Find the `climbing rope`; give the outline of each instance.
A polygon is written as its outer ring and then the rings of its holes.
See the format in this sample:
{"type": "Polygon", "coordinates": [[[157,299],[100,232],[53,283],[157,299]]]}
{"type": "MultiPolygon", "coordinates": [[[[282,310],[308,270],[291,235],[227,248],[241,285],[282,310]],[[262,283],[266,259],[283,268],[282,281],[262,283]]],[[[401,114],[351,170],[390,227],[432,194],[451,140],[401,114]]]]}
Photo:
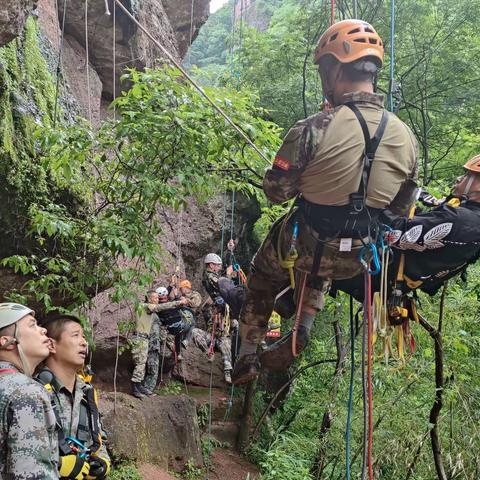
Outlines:
{"type": "Polygon", "coordinates": [[[206,467],[205,465],[206,473],[205,480],[209,480],[210,471],[211,467],[211,445],[212,423],[212,409],[213,401],[212,397],[213,385],[213,363],[212,361],[210,370],[209,391],[208,417],[208,435],[207,444],[206,467]]]}
{"type": "Polygon", "coordinates": [[[330,25],[333,25],[335,22],[335,0],[331,0],[331,10],[330,21],[330,25]]]}
{"type": "Polygon", "coordinates": [[[89,32],[88,25],[88,0],[85,0],[85,40],[86,62],[86,66],[87,88],[88,106],[88,110],[89,122],[92,123],[92,117],[91,96],[90,78],[89,71],[89,41],[88,36],[89,32]]]}
{"type": "MultiPolygon", "coordinates": [[[[67,10],[66,0],[64,0],[63,5],[62,24],[61,28],[57,25],[57,33],[60,38],[59,47],[59,51],[57,64],[56,75],[55,98],[54,105],[54,109],[53,126],[55,129],[57,119],[58,99],[59,94],[60,78],[61,73],[63,69],[63,57],[64,37],[66,14],[66,8],[67,10]]],[[[55,7],[58,13],[58,0],[56,0],[55,7]]]]}
{"type": "MultiPolygon", "coordinates": [[[[116,97],[116,4],[114,1],[112,6],[113,12],[113,27],[112,40],[113,62],[112,73],[113,83],[112,87],[113,101],[116,97]]],[[[113,117],[116,121],[116,106],[114,102],[113,109],[113,117]]]]}
{"type": "Polygon", "coordinates": [[[308,275],[306,272],[303,272],[301,281],[300,292],[298,299],[297,308],[294,325],[292,333],[292,342],[291,346],[292,350],[292,354],[295,358],[300,354],[297,351],[297,337],[299,325],[300,325],[302,310],[304,294],[306,286],[306,283],[308,275]]]}
{"type": "Polygon", "coordinates": [[[366,273],[366,297],[367,301],[366,305],[367,331],[367,384],[368,406],[368,435],[367,458],[368,476],[369,480],[373,480],[373,465],[372,461],[373,443],[373,400],[372,377],[373,350],[372,305],[371,301],[372,297],[372,290],[371,275],[366,273]]]}
{"type": "Polygon", "coordinates": [[[349,308],[350,318],[350,337],[351,357],[350,380],[349,386],[348,409],[346,432],[346,480],[351,480],[351,423],[353,411],[353,392],[354,386],[355,364],[355,331],[353,307],[353,298],[351,295],[349,308]]]}
{"type": "Polygon", "coordinates": [[[123,11],[130,20],[134,22],[163,53],[168,59],[180,72],[200,94],[227,122],[245,141],[269,166],[271,162],[264,153],[256,146],[248,136],[229,116],[203,89],[186,71],[167,49],[157,40],[152,35],[128,10],[121,2],[120,0],[113,0],[123,11]]]}
{"type": "Polygon", "coordinates": [[[221,254],[220,256],[223,260],[224,248],[225,233],[226,219],[226,198],[227,194],[225,190],[224,194],[223,205],[222,226],[221,235],[220,248],[221,254]]]}
{"type": "Polygon", "coordinates": [[[353,0],[352,4],[353,18],[356,19],[357,19],[357,1],[355,0],[353,0]]]}
{"type": "Polygon", "coordinates": [[[390,0],[390,16],[391,14],[390,23],[390,76],[389,80],[388,103],[388,107],[389,111],[394,111],[393,89],[394,91],[394,79],[395,57],[395,41],[394,37],[395,33],[395,0],[390,0]]]}

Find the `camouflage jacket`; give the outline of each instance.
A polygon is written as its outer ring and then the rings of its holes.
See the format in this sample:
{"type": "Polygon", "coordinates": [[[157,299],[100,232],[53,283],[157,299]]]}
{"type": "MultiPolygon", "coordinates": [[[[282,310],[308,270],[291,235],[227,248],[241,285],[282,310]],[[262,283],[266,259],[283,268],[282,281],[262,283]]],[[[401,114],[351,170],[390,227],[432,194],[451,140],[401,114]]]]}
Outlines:
{"type": "Polygon", "coordinates": [[[32,379],[20,372],[17,367],[3,360],[0,364],[0,370],[9,370],[5,372],[0,372],[0,478],[7,480],[48,480],[58,478],[58,447],[55,416],[46,390],[32,379]]]}
{"type": "MultiPolygon", "coordinates": [[[[271,168],[267,170],[263,183],[263,188],[267,197],[274,203],[282,203],[298,195],[315,204],[324,205],[348,205],[349,195],[357,191],[359,186],[363,168],[363,154],[365,143],[360,124],[351,110],[342,104],[332,110],[326,110],[300,121],[288,132],[271,168]]],[[[368,206],[376,208],[389,208],[398,214],[404,214],[414,201],[417,186],[416,181],[418,173],[418,148],[416,140],[409,128],[394,115],[388,112],[388,122],[372,166],[366,202],[368,206]]],[[[383,112],[383,96],[365,92],[352,92],[344,95],[343,103],[354,103],[361,112],[367,123],[370,135],[374,134],[383,112]]]]}
{"type": "Polygon", "coordinates": [[[220,291],[218,285],[218,281],[220,277],[219,273],[207,270],[205,270],[203,274],[202,283],[205,289],[212,300],[220,296],[220,291]]]}
{"type": "MultiPolygon", "coordinates": [[[[51,400],[55,403],[57,412],[65,437],[72,437],[82,442],[87,449],[91,449],[94,442],[90,428],[90,412],[86,398],[86,390],[95,388],[91,384],[87,384],[80,375],[77,377],[73,394],[59,381],[52,372],[53,378],[51,385],[51,400]]],[[[101,440],[100,447],[90,453],[103,458],[110,460],[105,444],[106,436],[101,425],[100,418],[98,418],[101,440]]]]}

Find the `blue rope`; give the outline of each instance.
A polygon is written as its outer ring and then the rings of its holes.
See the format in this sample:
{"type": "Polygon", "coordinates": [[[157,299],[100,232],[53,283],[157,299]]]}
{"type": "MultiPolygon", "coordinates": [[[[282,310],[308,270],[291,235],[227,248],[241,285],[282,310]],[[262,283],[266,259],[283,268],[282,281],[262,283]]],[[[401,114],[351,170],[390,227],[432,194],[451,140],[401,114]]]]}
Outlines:
{"type": "Polygon", "coordinates": [[[346,480],[351,480],[351,423],[353,411],[353,394],[354,386],[355,364],[355,358],[354,354],[355,346],[355,333],[353,309],[353,297],[350,295],[350,331],[351,353],[350,383],[349,386],[348,410],[346,432],[346,480]]]}

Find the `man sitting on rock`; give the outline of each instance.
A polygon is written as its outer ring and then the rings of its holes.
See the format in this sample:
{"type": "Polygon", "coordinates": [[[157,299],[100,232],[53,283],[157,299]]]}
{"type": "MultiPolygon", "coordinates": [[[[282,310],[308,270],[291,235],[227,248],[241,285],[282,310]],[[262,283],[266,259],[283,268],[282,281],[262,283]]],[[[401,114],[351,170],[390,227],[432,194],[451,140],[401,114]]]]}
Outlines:
{"type": "Polygon", "coordinates": [[[102,428],[95,389],[81,372],[88,352],[88,346],[80,319],[73,315],[61,314],[48,319],[43,324],[47,331],[47,335],[51,340],[49,357],[45,361],[45,365],[35,377],[49,392],[56,417],[60,459],[60,478],[85,478],[79,474],[88,472],[88,479],[105,479],[110,471],[110,459],[105,444],[106,437],[102,428]]]}

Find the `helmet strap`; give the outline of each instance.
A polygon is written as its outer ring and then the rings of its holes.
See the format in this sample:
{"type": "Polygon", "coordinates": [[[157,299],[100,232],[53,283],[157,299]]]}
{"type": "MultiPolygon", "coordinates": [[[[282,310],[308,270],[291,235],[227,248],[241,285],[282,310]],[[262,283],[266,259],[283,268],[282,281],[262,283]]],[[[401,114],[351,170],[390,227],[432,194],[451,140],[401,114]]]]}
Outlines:
{"type": "Polygon", "coordinates": [[[469,178],[462,194],[463,195],[467,196],[468,199],[468,193],[469,193],[473,183],[475,179],[475,175],[470,175],[470,178],[469,178]]]}

